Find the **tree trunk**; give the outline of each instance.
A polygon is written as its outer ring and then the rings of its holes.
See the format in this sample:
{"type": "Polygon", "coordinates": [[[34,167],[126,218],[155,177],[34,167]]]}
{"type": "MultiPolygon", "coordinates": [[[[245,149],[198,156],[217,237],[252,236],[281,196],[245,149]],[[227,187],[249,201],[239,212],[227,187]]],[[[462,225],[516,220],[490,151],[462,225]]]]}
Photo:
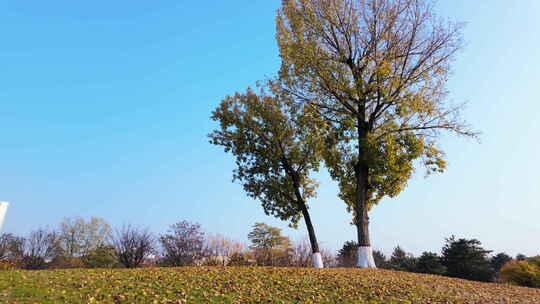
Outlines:
{"type": "Polygon", "coordinates": [[[365,157],[362,145],[367,137],[367,133],[366,129],[363,125],[363,119],[359,119],[358,126],[359,131],[358,146],[359,152],[357,164],[355,166],[356,188],[355,199],[355,223],[357,227],[358,248],[357,261],[357,267],[364,268],[376,268],[373,256],[369,233],[368,200],[367,194],[368,186],[369,169],[365,162],[365,157]]]}
{"type": "Polygon", "coordinates": [[[296,200],[300,208],[305,221],[306,227],[308,231],[308,234],[312,251],[312,263],[315,268],[324,268],[324,266],[316,237],[315,232],[310,216],[307,206],[300,192],[300,184],[298,179],[298,175],[293,173],[292,175],[293,181],[293,185],[295,189],[296,200]]]}
{"type": "Polygon", "coordinates": [[[301,207],[302,213],[304,218],[307,229],[312,251],[312,263],[315,268],[324,268],[321,254],[319,248],[315,233],[307,207],[302,200],[301,207]]]}

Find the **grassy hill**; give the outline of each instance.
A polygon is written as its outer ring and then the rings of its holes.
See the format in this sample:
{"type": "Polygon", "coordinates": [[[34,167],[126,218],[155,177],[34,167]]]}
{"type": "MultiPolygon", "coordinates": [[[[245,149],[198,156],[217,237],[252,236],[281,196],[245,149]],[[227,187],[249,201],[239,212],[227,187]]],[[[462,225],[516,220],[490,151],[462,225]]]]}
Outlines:
{"type": "Polygon", "coordinates": [[[482,283],[436,276],[381,270],[357,269],[321,269],[246,267],[186,267],[182,268],[157,268],[98,270],[79,269],[36,271],[0,271],[0,303],[490,303],[540,303],[540,289],[532,289],[499,284],[482,283]]]}

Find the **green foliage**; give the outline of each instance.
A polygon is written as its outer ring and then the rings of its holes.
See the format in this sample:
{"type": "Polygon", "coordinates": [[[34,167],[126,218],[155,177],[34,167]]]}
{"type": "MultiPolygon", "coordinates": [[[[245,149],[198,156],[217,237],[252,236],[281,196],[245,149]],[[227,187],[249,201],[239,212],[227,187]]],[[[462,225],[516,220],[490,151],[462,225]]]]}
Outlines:
{"type": "Polygon", "coordinates": [[[516,260],[518,261],[522,261],[527,259],[527,256],[523,254],[517,254],[516,256],[516,260]]]}
{"type": "Polygon", "coordinates": [[[119,266],[117,258],[115,252],[114,247],[109,245],[101,245],[94,248],[89,251],[82,257],[82,261],[84,265],[84,267],[89,268],[111,268],[119,266]]]}
{"type": "Polygon", "coordinates": [[[342,0],[287,0],[277,15],[277,39],[282,63],[279,76],[284,86],[303,104],[310,107],[331,126],[331,135],[327,137],[324,159],[331,176],[339,182],[340,196],[354,213],[359,201],[369,208],[386,196],[395,197],[404,189],[415,168],[415,162],[420,161],[429,173],[445,171],[444,152],[437,147],[439,131],[444,130],[466,136],[476,136],[460,118],[460,107],[448,104],[446,86],[452,59],[461,46],[461,24],[442,23],[435,15],[428,1],[412,1],[374,0],[364,1],[342,0]],[[358,170],[367,168],[367,182],[363,183],[358,170]]]}
{"type": "Polygon", "coordinates": [[[251,247],[254,251],[255,257],[259,265],[268,265],[277,266],[275,265],[288,266],[290,255],[292,251],[290,239],[288,237],[281,235],[281,229],[267,225],[267,224],[258,222],[253,225],[253,230],[248,234],[248,238],[252,243],[251,247]]]}
{"type": "Polygon", "coordinates": [[[540,256],[535,256],[537,257],[531,257],[526,260],[530,263],[530,264],[535,265],[535,266],[540,268],[540,256]]]}
{"type": "Polygon", "coordinates": [[[500,279],[504,282],[506,282],[522,286],[540,288],[540,257],[523,260],[513,261],[505,264],[502,268],[500,274],[500,279]]]}
{"type": "Polygon", "coordinates": [[[252,244],[251,248],[257,248],[270,249],[283,246],[290,243],[287,237],[281,235],[281,229],[268,225],[264,223],[258,222],[253,225],[253,230],[248,234],[248,238],[252,244]]]}
{"type": "Polygon", "coordinates": [[[338,266],[343,267],[355,267],[357,262],[357,257],[358,243],[354,241],[346,241],[341,249],[339,249],[337,257],[338,261],[338,266]]]}
{"type": "Polygon", "coordinates": [[[500,253],[490,258],[489,262],[494,274],[494,281],[497,281],[496,282],[500,280],[500,271],[503,266],[507,263],[511,261],[513,261],[512,257],[504,253],[500,253]]]}
{"type": "Polygon", "coordinates": [[[324,269],[255,267],[181,267],[175,268],[105,269],[79,269],[40,271],[0,271],[0,302],[4,303],[137,303],[188,303],[192,304],[221,303],[277,303],[312,303],[328,304],[332,303],[393,304],[504,303],[509,304],[532,303],[540,303],[540,290],[500,284],[489,284],[429,276],[419,274],[384,270],[358,269],[324,269]]]}
{"type": "Polygon", "coordinates": [[[300,204],[315,196],[317,183],[309,177],[310,172],[317,171],[322,157],[323,136],[324,126],[315,120],[312,114],[303,107],[298,107],[290,95],[286,94],[277,83],[271,81],[260,87],[259,95],[249,89],[244,93],[237,93],[233,96],[227,96],[212,114],[212,119],[220,123],[220,128],[209,135],[211,144],[222,146],[236,157],[236,168],[233,174],[233,180],[241,182],[245,191],[250,197],[260,200],[266,214],[276,216],[283,220],[289,220],[292,226],[296,226],[302,215],[300,204]]]}
{"type": "Polygon", "coordinates": [[[423,252],[421,256],[417,260],[415,270],[415,272],[422,273],[440,275],[446,275],[446,268],[442,265],[441,260],[438,254],[430,252],[423,252]]]}
{"type": "Polygon", "coordinates": [[[84,263],[83,263],[81,258],[79,257],[70,257],[62,254],[54,257],[51,261],[47,263],[47,268],[57,269],[72,268],[82,268],[84,267],[84,263]]]}
{"type": "Polygon", "coordinates": [[[379,250],[373,250],[373,255],[374,261],[378,269],[391,269],[391,267],[388,260],[383,252],[379,250]]]}
{"type": "Polygon", "coordinates": [[[411,272],[415,271],[417,260],[412,254],[405,252],[400,246],[396,246],[388,262],[390,269],[402,271],[407,271],[411,272]]]}
{"type": "MultiPolygon", "coordinates": [[[[338,250],[337,259],[338,267],[356,267],[357,261],[358,243],[354,241],[346,241],[341,249],[338,250]]],[[[378,250],[373,250],[373,256],[376,266],[381,269],[390,269],[389,263],[384,253],[378,250]]]]}
{"type": "Polygon", "coordinates": [[[456,277],[465,279],[481,281],[491,281],[493,276],[493,271],[490,266],[487,256],[491,251],[481,248],[481,242],[475,239],[457,239],[453,236],[446,239],[446,243],[442,250],[442,257],[441,262],[447,269],[447,276],[456,277]]]}

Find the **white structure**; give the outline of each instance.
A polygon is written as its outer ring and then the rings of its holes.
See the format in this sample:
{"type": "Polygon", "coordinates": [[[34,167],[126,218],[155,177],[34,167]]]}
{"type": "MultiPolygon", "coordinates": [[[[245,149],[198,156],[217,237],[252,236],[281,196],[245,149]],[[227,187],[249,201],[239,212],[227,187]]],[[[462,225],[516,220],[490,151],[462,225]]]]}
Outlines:
{"type": "Polygon", "coordinates": [[[314,252],[312,256],[312,262],[314,267],[317,268],[324,268],[322,257],[320,252],[314,252]]]}
{"type": "Polygon", "coordinates": [[[375,264],[373,256],[372,247],[370,246],[360,246],[358,247],[357,256],[358,256],[357,267],[364,268],[376,268],[376,264],[375,264]]]}
{"type": "Polygon", "coordinates": [[[7,202],[0,202],[0,233],[2,230],[2,228],[5,217],[9,203],[7,202]]]}

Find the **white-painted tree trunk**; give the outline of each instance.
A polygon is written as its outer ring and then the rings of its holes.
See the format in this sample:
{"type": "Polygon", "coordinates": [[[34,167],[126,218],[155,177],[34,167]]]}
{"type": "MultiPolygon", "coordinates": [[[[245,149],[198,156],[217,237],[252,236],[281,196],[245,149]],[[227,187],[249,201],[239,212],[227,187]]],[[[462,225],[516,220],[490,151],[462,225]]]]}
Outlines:
{"type": "Polygon", "coordinates": [[[316,252],[312,254],[312,262],[314,267],[317,268],[324,268],[322,257],[320,252],[316,252]]]}
{"type": "Polygon", "coordinates": [[[0,233],[2,230],[3,224],[7,210],[9,203],[5,202],[0,202],[0,233]]]}
{"type": "Polygon", "coordinates": [[[373,254],[371,246],[360,246],[358,247],[357,256],[358,258],[357,263],[357,267],[362,268],[376,268],[375,262],[374,261],[373,254]]]}

